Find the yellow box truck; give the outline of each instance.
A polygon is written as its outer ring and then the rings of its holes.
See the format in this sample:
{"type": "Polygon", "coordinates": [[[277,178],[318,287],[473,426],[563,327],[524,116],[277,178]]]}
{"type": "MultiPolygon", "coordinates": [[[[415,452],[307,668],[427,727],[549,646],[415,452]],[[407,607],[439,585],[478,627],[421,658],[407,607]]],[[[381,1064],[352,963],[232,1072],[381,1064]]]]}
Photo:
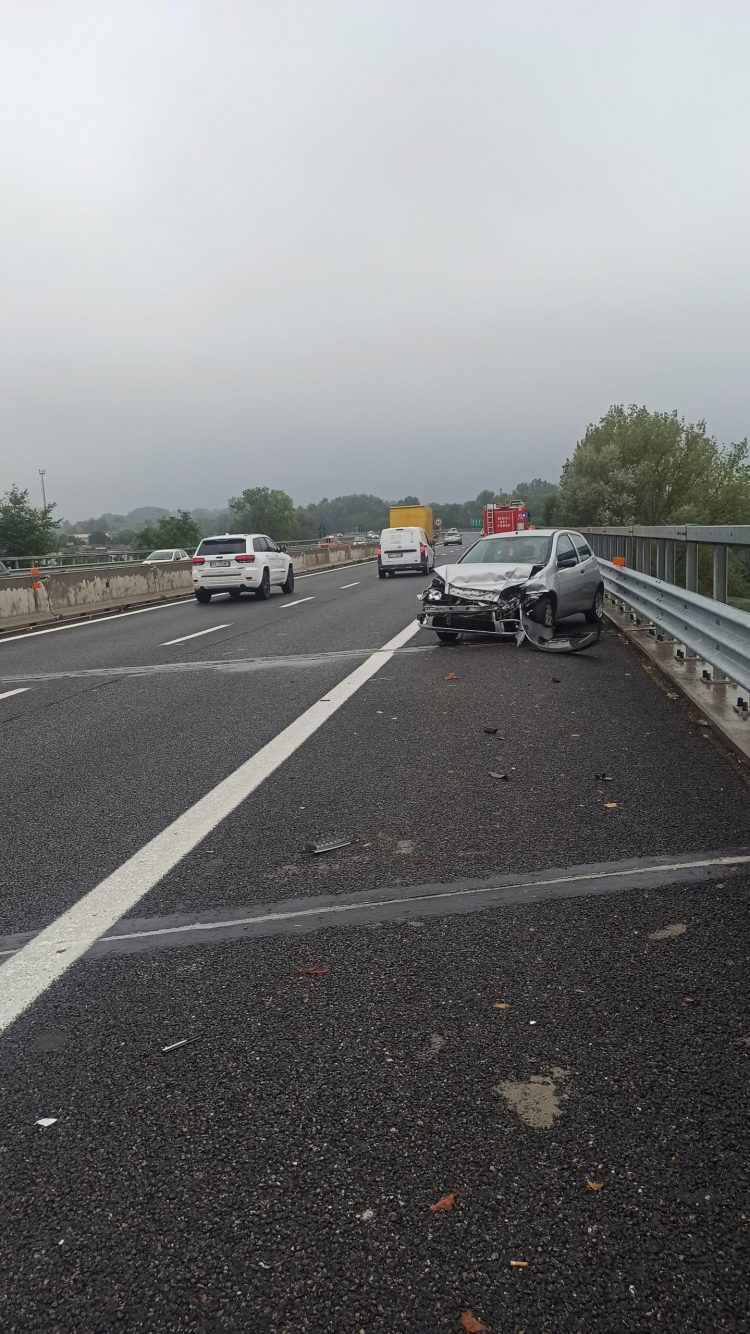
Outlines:
{"type": "Polygon", "coordinates": [[[418,505],[396,505],[389,508],[389,524],[390,528],[405,527],[415,527],[423,529],[432,545],[434,541],[434,526],[433,513],[430,506],[418,505]]]}

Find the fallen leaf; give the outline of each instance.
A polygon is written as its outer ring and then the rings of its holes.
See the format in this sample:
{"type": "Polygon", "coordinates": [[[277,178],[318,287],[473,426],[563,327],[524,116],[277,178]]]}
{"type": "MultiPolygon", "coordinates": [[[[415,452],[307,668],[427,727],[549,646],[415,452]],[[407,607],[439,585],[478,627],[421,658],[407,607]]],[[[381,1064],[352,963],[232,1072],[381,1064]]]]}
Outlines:
{"type": "Polygon", "coordinates": [[[429,1206],[431,1212],[436,1212],[449,1210],[453,1208],[460,1192],[456,1190],[447,1194],[435,1203],[429,1206]]]}
{"type": "Polygon", "coordinates": [[[458,674],[454,672],[449,672],[444,678],[445,681],[449,682],[458,680],[459,678],[458,674]]]}
{"type": "Polygon", "coordinates": [[[313,976],[327,974],[330,969],[326,966],[312,966],[298,970],[297,975],[300,976],[313,976]]]}
{"type": "Polygon", "coordinates": [[[604,1184],[603,1182],[597,1182],[587,1178],[586,1184],[588,1189],[595,1191],[602,1191],[604,1184]]]}
{"type": "Polygon", "coordinates": [[[475,1317],[471,1311],[467,1310],[461,1313],[460,1322],[464,1330],[469,1334],[489,1334],[488,1327],[482,1322],[475,1317]]]}
{"type": "Polygon", "coordinates": [[[495,1009],[499,1009],[501,1010],[509,1008],[509,1003],[502,1001],[498,1002],[495,1002],[494,1007],[495,1009]]]}
{"type": "Polygon", "coordinates": [[[618,807],[618,803],[614,802],[604,802],[604,809],[614,809],[618,807]]]}
{"type": "Polygon", "coordinates": [[[524,1269],[528,1267],[528,1262],[524,1260],[511,1260],[510,1263],[511,1267],[524,1269]]]}

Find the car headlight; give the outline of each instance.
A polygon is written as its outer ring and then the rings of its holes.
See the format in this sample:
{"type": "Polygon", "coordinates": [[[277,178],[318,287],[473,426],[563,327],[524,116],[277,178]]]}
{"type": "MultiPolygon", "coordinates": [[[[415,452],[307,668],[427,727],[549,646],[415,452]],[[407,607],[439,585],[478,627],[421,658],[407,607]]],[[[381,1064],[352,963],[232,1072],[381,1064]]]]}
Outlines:
{"type": "Polygon", "coordinates": [[[425,597],[425,601],[430,602],[438,602],[442,601],[444,590],[436,585],[427,590],[425,597]]]}

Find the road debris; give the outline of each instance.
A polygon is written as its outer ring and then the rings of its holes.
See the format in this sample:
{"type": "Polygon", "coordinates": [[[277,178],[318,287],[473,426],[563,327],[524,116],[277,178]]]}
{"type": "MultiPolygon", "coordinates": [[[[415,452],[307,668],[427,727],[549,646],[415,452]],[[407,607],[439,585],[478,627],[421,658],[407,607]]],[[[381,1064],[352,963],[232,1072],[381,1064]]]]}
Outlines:
{"type": "Polygon", "coordinates": [[[188,1037],[176,1041],[161,1048],[163,1053],[169,1052],[182,1047],[193,1043],[197,1041],[197,1037],[188,1037]]]}
{"type": "Polygon", "coordinates": [[[445,681],[448,682],[456,681],[460,679],[458,674],[454,672],[449,672],[444,678],[445,681]]]}
{"type": "Polygon", "coordinates": [[[688,928],[687,924],[682,922],[676,922],[665,926],[652,932],[649,936],[649,940],[654,941],[658,941],[678,938],[687,932],[688,928]]]}
{"type": "Polygon", "coordinates": [[[587,1189],[592,1191],[597,1192],[602,1190],[604,1186],[604,1182],[598,1182],[587,1178],[586,1183],[587,1189]]]}
{"type": "Polygon", "coordinates": [[[495,780],[506,781],[510,781],[510,774],[506,772],[504,773],[490,771],[489,776],[495,780]]]}
{"type": "Polygon", "coordinates": [[[498,727],[485,727],[483,730],[486,735],[496,735],[498,732],[498,727]]]}
{"type": "Polygon", "coordinates": [[[602,805],[604,805],[604,809],[614,809],[618,807],[618,803],[614,802],[606,802],[602,805]]]}
{"type": "Polygon", "coordinates": [[[314,855],[322,854],[348,846],[353,842],[352,838],[343,834],[333,834],[328,836],[318,838],[309,842],[305,846],[305,851],[314,855]]]}
{"type": "Polygon", "coordinates": [[[297,976],[317,976],[327,974],[330,970],[328,966],[315,965],[297,970],[297,976]]]}
{"type": "Polygon", "coordinates": [[[557,684],[561,683],[562,679],[556,676],[551,677],[553,683],[557,683],[557,684]]]}
{"type": "Polygon", "coordinates": [[[362,1221],[371,1221],[374,1217],[374,1209],[369,1208],[359,1215],[359,1216],[362,1221]]]}
{"type": "Polygon", "coordinates": [[[690,997],[684,997],[681,1002],[681,1006],[685,1009],[694,1003],[694,998],[690,997]]]}
{"type": "Polygon", "coordinates": [[[433,1033],[430,1038],[430,1048],[431,1052],[436,1054],[444,1048],[446,1044],[446,1040],[441,1034],[433,1033]]]}
{"type": "Polygon", "coordinates": [[[494,1008],[500,1010],[504,1010],[509,1008],[509,1003],[504,1001],[498,1001],[494,1003],[494,1008]]]}
{"type": "Polygon", "coordinates": [[[488,1327],[481,1321],[476,1318],[470,1310],[465,1310],[460,1317],[460,1322],[466,1334],[489,1334],[488,1327]]]}
{"type": "Polygon", "coordinates": [[[36,1120],[35,1124],[46,1128],[52,1126],[57,1122],[58,1118],[54,1117],[44,1117],[36,1120]]]}
{"type": "Polygon", "coordinates": [[[429,1206],[431,1212],[437,1212],[451,1210],[454,1206],[460,1192],[456,1190],[445,1195],[435,1203],[429,1206]]]}
{"type": "Polygon", "coordinates": [[[614,777],[603,772],[595,775],[595,780],[603,782],[610,782],[614,781],[614,777]]]}
{"type": "Polygon", "coordinates": [[[517,1259],[512,1259],[510,1262],[511,1267],[522,1269],[528,1268],[528,1261],[517,1259]]]}

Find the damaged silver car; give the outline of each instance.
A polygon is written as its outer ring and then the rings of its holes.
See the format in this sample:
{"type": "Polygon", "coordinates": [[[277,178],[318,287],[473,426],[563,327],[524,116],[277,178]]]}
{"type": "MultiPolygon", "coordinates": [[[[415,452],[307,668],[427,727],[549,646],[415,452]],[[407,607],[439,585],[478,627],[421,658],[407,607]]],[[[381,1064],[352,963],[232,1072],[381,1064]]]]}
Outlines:
{"type": "Polygon", "coordinates": [[[587,647],[598,639],[603,615],[603,582],[598,563],[584,537],[575,531],[551,529],[511,533],[480,538],[457,563],[436,568],[431,586],[422,593],[418,621],[423,628],[435,631],[442,642],[455,642],[462,634],[514,636],[519,644],[527,637],[536,647],[555,652],[571,652],[587,647]],[[567,627],[563,634],[556,634],[557,622],[580,613],[584,615],[587,626],[567,627]]]}

